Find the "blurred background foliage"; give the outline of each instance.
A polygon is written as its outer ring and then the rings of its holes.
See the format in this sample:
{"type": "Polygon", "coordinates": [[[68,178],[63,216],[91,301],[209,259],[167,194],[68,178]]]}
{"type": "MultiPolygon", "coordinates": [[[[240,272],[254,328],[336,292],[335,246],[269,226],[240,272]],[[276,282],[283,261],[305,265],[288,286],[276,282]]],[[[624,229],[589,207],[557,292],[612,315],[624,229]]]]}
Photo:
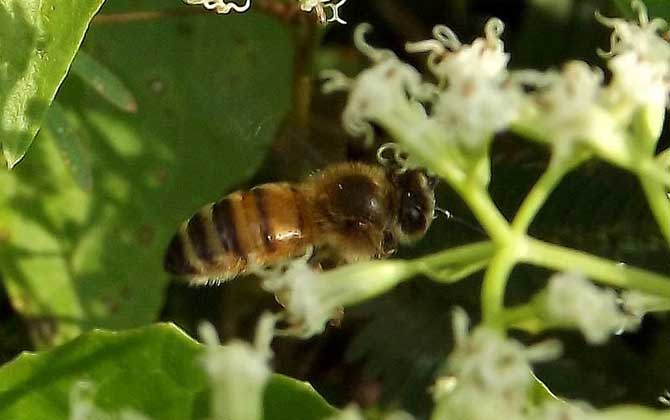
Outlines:
{"type": "MultiPolygon", "coordinates": [[[[487,18],[497,15],[507,24],[504,39],[514,67],[551,68],[575,57],[602,66],[595,48],[608,46],[608,31],[592,18],[596,9],[606,16],[632,15],[627,0],[350,0],[341,11],[349,24],[322,29],[289,7],[280,13],[270,0],[257,0],[255,12],[221,17],[165,0],[109,0],[95,19],[31,149],[14,170],[0,169],[0,318],[0,363],[8,360],[24,349],[51,347],[94,327],[125,329],[161,320],[172,321],[192,334],[200,319],[214,322],[223,338],[250,337],[258,314],[275,304],[273,298],[260,291],[255,278],[244,278],[213,288],[192,288],[171,280],[160,268],[166,243],[180,222],[200,206],[232,190],[267,181],[296,180],[333,161],[352,159],[371,160],[374,153],[343,133],[338,122],[344,96],[321,96],[315,75],[319,69],[335,67],[354,75],[366,64],[351,46],[351,33],[357,22],[370,22],[376,27],[370,42],[390,48],[423,71],[423,59],[402,53],[404,42],[429,38],[433,24],[447,24],[466,42],[479,35],[487,18]]],[[[311,382],[328,401],[338,405],[354,400],[365,406],[403,407],[424,415],[431,403],[427,390],[438,367],[451,347],[450,309],[458,304],[477,317],[481,274],[453,285],[438,285],[421,278],[405,284],[387,295],[347,311],[343,325],[307,342],[280,338],[275,344],[277,371],[311,382]]],[[[553,195],[530,230],[537,237],[664,273],[670,273],[667,251],[634,177],[595,161],[572,173],[553,195]]],[[[602,405],[631,402],[654,406],[657,398],[670,384],[668,335],[670,323],[666,317],[647,318],[639,332],[615,337],[604,347],[588,348],[577,334],[558,334],[566,346],[565,358],[539,367],[538,374],[557,394],[602,405]]],[[[504,214],[510,217],[547,163],[546,150],[503,134],[494,146],[492,195],[504,214]]],[[[481,239],[479,231],[449,221],[437,220],[424,240],[416,247],[402,250],[397,258],[408,258],[481,239]]],[[[549,272],[522,265],[514,271],[508,294],[509,303],[521,302],[544,284],[549,272]]],[[[445,186],[440,186],[438,203],[465,220],[473,220],[463,203],[445,186]]],[[[670,5],[663,0],[648,1],[651,16],[670,17],[670,5]]],[[[669,147],[667,132],[659,147],[669,147]]]]}

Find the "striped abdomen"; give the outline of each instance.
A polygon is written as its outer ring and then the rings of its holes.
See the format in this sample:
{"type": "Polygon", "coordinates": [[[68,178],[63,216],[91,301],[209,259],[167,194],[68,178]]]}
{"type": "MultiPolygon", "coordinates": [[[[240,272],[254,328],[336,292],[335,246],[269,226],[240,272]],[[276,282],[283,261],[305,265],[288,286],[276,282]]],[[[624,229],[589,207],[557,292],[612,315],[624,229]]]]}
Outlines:
{"type": "Polygon", "coordinates": [[[235,192],[212,204],[207,205],[182,225],[171,241],[165,257],[164,266],[167,271],[179,275],[184,275],[196,278],[217,279],[224,280],[235,276],[250,269],[267,266],[290,259],[302,254],[311,242],[310,228],[306,219],[306,210],[307,202],[299,188],[285,183],[274,183],[259,186],[247,191],[235,192]]]}

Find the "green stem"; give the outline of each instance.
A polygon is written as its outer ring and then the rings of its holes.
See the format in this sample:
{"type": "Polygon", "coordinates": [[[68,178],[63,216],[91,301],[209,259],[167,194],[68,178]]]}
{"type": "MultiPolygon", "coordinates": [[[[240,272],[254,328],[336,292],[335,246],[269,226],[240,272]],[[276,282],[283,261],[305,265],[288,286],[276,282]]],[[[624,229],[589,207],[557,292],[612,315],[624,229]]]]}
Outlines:
{"type": "Polygon", "coordinates": [[[670,169],[670,148],[667,148],[656,156],[655,160],[661,167],[670,169]]]}
{"type": "Polygon", "coordinates": [[[651,158],[639,165],[639,167],[627,168],[637,174],[640,178],[645,177],[657,184],[666,188],[666,189],[670,189],[670,171],[664,168],[655,160],[651,158]]]}
{"type": "Polygon", "coordinates": [[[417,265],[419,271],[424,275],[428,277],[432,280],[439,283],[455,283],[475,273],[484,269],[488,265],[490,260],[489,258],[485,258],[485,259],[469,263],[463,266],[456,266],[456,267],[439,270],[435,270],[424,264],[422,265],[417,265]]]}
{"type": "Polygon", "coordinates": [[[582,159],[577,159],[573,161],[567,161],[553,155],[550,163],[548,167],[526,197],[523,202],[512,223],[512,228],[516,233],[525,234],[528,228],[539,211],[544,204],[551,193],[566,174],[584,160],[582,159]]]}
{"type": "Polygon", "coordinates": [[[659,296],[670,297],[670,277],[665,276],[598,257],[579,251],[551,244],[527,237],[526,244],[526,251],[522,256],[523,261],[533,264],[562,271],[578,271],[596,281],[610,286],[636,290],[659,296]]]}
{"type": "Polygon", "coordinates": [[[453,248],[410,261],[418,271],[428,268],[434,271],[442,270],[454,266],[462,267],[464,265],[490,258],[493,253],[494,248],[491,241],[482,241],[453,248]]]}
{"type": "Polygon", "coordinates": [[[485,274],[482,289],[481,303],[483,314],[483,321],[488,325],[495,328],[504,328],[502,321],[501,315],[504,309],[504,299],[506,286],[511,272],[517,262],[516,248],[513,243],[508,243],[505,247],[499,248],[492,259],[490,264],[485,274]]]}
{"type": "Polygon", "coordinates": [[[486,191],[482,190],[478,186],[466,187],[456,185],[452,185],[460,194],[482,226],[495,242],[504,242],[510,235],[509,224],[494,203],[486,191]]]}
{"type": "Polygon", "coordinates": [[[533,302],[506,308],[501,315],[501,323],[508,327],[519,324],[532,319],[537,318],[537,311],[535,306],[533,302]]]}
{"type": "Polygon", "coordinates": [[[669,246],[670,244],[670,199],[665,189],[660,185],[644,178],[640,177],[640,181],[651,210],[669,246]]]}

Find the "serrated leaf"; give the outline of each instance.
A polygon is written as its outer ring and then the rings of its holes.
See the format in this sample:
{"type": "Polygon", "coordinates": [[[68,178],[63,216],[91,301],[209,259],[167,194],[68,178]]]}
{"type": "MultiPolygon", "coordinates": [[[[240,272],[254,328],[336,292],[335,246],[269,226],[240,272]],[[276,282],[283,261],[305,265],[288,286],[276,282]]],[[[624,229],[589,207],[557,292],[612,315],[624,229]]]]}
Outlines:
{"type": "Polygon", "coordinates": [[[0,0],[0,87],[0,142],[7,165],[11,168],[19,162],[25,154],[39,128],[45,113],[53,99],[87,30],[90,20],[100,7],[104,0],[61,1],[57,0],[0,0]]]}
{"type": "Polygon", "coordinates": [[[83,191],[90,191],[92,187],[92,171],[90,153],[84,145],[84,141],[85,134],[77,115],[72,113],[68,114],[60,105],[57,101],[54,101],[48,111],[45,120],[46,135],[51,136],[64,162],[76,183],[83,191]]]}
{"type": "MultiPolygon", "coordinates": [[[[51,420],[68,419],[71,408],[69,398],[74,386],[82,381],[92,384],[96,389],[94,403],[102,409],[112,412],[129,409],[149,417],[153,420],[176,420],[203,419],[207,414],[208,381],[201,367],[200,358],[204,348],[172,324],[157,324],[151,326],[123,332],[93,331],[55,349],[34,354],[25,353],[0,369],[0,418],[8,420],[51,420]]],[[[288,419],[317,420],[335,412],[308,384],[274,374],[265,392],[264,410],[266,420],[281,420],[288,419]]]]}
{"type": "MultiPolygon", "coordinates": [[[[41,137],[23,163],[14,172],[0,171],[0,231],[6,232],[7,241],[0,243],[0,271],[14,306],[27,320],[38,345],[56,344],[92,327],[126,328],[148,324],[155,320],[162,303],[164,287],[170,279],[161,266],[166,246],[179,224],[203,205],[217,199],[255,172],[289,103],[292,46],[289,30],[269,17],[251,12],[222,20],[216,15],[197,16],[148,22],[94,25],[87,36],[86,47],[125,81],[136,96],[141,110],[138,114],[120,113],[75,78],[68,78],[59,92],[59,104],[77,113],[90,137],[94,184],[90,193],[83,192],[73,181],[52,139],[41,137]]],[[[174,7],[160,0],[139,2],[118,0],[107,5],[103,13],[141,11],[143,7],[157,9],[174,7]]]]}
{"type": "Polygon", "coordinates": [[[133,113],[137,112],[137,102],[131,91],[125,86],[124,82],[105,66],[90,55],[84,51],[80,50],[72,63],[72,73],[79,77],[103,98],[122,111],[133,113]]]}

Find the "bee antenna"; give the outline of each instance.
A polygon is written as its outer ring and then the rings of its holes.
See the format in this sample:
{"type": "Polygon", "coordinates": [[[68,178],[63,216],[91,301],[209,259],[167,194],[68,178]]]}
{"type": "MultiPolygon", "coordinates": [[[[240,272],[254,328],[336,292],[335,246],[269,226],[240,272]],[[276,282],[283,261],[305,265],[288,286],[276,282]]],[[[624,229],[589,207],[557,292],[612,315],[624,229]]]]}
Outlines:
{"type": "Polygon", "coordinates": [[[483,235],[488,235],[483,230],[476,226],[470,223],[465,220],[454,215],[454,214],[447,210],[436,206],[434,209],[434,213],[441,214],[445,216],[447,220],[451,220],[464,226],[483,235]]]}

